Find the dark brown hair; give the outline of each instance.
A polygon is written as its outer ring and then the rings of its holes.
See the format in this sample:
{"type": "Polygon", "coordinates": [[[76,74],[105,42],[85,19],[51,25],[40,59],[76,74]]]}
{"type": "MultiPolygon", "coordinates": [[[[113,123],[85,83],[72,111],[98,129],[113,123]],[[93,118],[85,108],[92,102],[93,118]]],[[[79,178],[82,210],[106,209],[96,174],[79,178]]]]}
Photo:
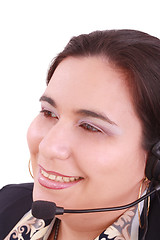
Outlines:
{"type": "Polygon", "coordinates": [[[143,139],[142,143],[144,148],[148,150],[158,141],[160,140],[160,40],[157,38],[143,32],[132,30],[108,30],[104,31],[96,31],[89,34],[84,34],[72,38],[61,53],[53,61],[48,72],[47,79],[47,84],[48,84],[56,68],[62,60],[69,56],[81,57],[86,56],[102,56],[109,60],[110,63],[124,72],[132,97],[137,114],[142,123],[143,133],[143,139]]]}

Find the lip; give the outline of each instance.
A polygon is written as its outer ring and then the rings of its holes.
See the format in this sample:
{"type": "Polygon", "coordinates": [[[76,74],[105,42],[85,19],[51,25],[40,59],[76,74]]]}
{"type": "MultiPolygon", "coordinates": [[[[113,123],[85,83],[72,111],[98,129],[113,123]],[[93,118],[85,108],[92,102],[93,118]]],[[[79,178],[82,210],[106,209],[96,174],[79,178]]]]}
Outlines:
{"type": "Polygon", "coordinates": [[[56,172],[50,171],[45,170],[43,167],[39,166],[38,182],[44,187],[49,188],[47,189],[59,190],[71,187],[78,183],[82,180],[84,179],[82,178],[81,178],[77,180],[70,182],[61,182],[49,179],[50,178],[45,177],[42,173],[42,171],[44,171],[49,174],[52,174],[56,176],[67,177],[73,177],[74,179],[74,176],[70,176],[64,175],[61,174],[56,172]]]}

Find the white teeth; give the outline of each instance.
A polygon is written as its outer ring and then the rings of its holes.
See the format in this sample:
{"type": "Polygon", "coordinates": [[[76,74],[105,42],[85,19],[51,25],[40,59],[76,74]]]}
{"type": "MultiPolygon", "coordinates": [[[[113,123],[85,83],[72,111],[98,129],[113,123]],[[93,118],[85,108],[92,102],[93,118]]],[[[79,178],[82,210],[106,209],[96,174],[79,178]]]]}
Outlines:
{"type": "Polygon", "coordinates": [[[64,182],[62,177],[61,176],[57,176],[56,179],[56,181],[60,182],[64,182]]]}
{"type": "MultiPolygon", "coordinates": [[[[55,180],[56,178],[56,176],[54,175],[49,175],[48,178],[52,180],[55,180]]],[[[44,176],[45,176],[45,175],[44,174],[44,176]]]]}
{"type": "Polygon", "coordinates": [[[80,177],[64,177],[51,174],[49,174],[43,170],[41,168],[41,171],[42,175],[51,180],[53,180],[59,182],[67,182],[65,183],[76,181],[80,179],[80,177]]]}
{"type": "Polygon", "coordinates": [[[71,182],[79,179],[72,177],[70,179],[71,182]]]}
{"type": "Polygon", "coordinates": [[[46,177],[48,178],[49,176],[49,174],[42,170],[41,169],[42,174],[46,177]]]}
{"type": "Polygon", "coordinates": [[[75,180],[71,180],[72,178],[67,177],[63,177],[64,182],[68,182],[76,180],[73,178],[75,180]]]}

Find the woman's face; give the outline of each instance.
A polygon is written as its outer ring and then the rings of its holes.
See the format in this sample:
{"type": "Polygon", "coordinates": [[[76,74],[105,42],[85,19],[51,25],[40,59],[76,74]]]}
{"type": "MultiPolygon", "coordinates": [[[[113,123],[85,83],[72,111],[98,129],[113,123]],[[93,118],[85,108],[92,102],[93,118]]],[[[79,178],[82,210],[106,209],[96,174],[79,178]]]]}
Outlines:
{"type": "Polygon", "coordinates": [[[125,84],[124,75],[119,71],[113,68],[107,61],[99,57],[82,57],[80,58],[68,57],[60,63],[53,75],[50,82],[41,98],[41,111],[32,123],[28,131],[28,143],[30,151],[35,181],[34,188],[34,200],[44,200],[53,201],[58,205],[67,208],[91,208],[115,206],[125,204],[135,200],[138,196],[138,191],[140,183],[144,176],[145,164],[145,152],[141,147],[142,128],[139,120],[134,110],[128,89],[125,84]]]}

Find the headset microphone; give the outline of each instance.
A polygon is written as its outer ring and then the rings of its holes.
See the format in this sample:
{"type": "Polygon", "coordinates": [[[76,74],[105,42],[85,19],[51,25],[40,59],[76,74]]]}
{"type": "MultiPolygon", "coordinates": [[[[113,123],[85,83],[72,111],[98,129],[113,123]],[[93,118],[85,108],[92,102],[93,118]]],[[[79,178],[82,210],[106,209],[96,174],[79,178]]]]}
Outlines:
{"type": "Polygon", "coordinates": [[[155,192],[160,190],[160,184],[157,184],[152,191],[146,194],[137,200],[129,204],[121,206],[115,207],[105,208],[87,209],[65,209],[62,207],[57,207],[55,203],[54,202],[42,201],[40,200],[33,202],[32,207],[32,215],[37,218],[46,220],[48,219],[52,219],[56,216],[54,215],[62,215],[65,213],[70,213],[74,214],[86,213],[103,212],[110,211],[114,211],[126,209],[136,205],[137,204],[147,198],[155,192]]]}

